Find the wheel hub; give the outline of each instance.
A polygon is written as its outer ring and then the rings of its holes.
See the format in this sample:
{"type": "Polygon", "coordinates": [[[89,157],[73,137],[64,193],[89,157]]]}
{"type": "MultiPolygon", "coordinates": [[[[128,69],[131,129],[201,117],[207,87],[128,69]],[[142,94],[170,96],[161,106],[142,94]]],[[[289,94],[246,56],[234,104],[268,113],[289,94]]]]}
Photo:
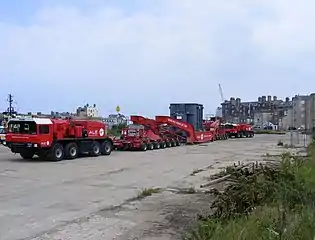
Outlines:
{"type": "Polygon", "coordinates": [[[105,151],[108,152],[109,152],[111,148],[110,148],[109,144],[106,144],[105,147],[105,151]]]}
{"type": "Polygon", "coordinates": [[[72,147],[70,150],[70,152],[71,156],[75,156],[77,152],[75,147],[72,147]]]}
{"type": "Polygon", "coordinates": [[[98,153],[99,152],[99,148],[96,146],[94,146],[94,153],[98,153]]]}
{"type": "Polygon", "coordinates": [[[60,149],[56,149],[56,152],[55,153],[57,158],[60,158],[62,155],[62,150],[60,149]]]}

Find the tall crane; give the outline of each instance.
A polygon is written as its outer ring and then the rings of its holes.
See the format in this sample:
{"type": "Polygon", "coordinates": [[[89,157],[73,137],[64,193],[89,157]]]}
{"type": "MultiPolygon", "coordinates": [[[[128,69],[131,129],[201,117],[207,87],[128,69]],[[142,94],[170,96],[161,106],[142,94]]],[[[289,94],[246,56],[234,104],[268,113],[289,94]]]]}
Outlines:
{"type": "Polygon", "coordinates": [[[219,89],[221,97],[221,101],[224,102],[225,100],[223,93],[223,91],[220,83],[219,85],[219,89]]]}

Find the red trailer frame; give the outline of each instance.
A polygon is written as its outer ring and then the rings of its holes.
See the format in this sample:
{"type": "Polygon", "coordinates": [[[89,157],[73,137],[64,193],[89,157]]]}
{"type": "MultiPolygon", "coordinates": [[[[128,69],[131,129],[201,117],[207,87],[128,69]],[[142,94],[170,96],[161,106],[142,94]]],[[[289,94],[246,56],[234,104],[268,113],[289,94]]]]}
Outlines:
{"type": "Polygon", "coordinates": [[[204,120],[203,122],[203,126],[206,131],[212,131],[214,134],[214,140],[224,140],[228,139],[228,135],[226,130],[224,124],[222,124],[222,120],[214,117],[215,118],[213,118],[209,120],[204,120]]]}
{"type": "Polygon", "coordinates": [[[183,131],[187,134],[187,143],[189,144],[198,143],[202,143],[214,141],[214,133],[211,131],[195,131],[194,127],[192,124],[185,122],[181,120],[175,119],[168,116],[156,116],[155,120],[159,123],[162,124],[166,124],[177,128],[183,131]]]}
{"type": "Polygon", "coordinates": [[[180,144],[180,137],[173,133],[153,119],[151,119],[140,116],[133,115],[129,118],[133,123],[122,130],[122,134],[121,139],[114,141],[114,144],[117,149],[130,150],[141,150],[143,151],[156,149],[179,146],[180,144]],[[137,130],[135,126],[139,126],[137,130]]]}

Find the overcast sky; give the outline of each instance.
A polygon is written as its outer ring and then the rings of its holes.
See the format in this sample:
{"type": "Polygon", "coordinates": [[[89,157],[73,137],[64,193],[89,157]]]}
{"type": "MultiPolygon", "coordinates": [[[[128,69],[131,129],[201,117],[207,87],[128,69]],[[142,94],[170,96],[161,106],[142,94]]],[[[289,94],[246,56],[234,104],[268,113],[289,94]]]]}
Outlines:
{"type": "Polygon", "coordinates": [[[117,104],[121,105],[121,111],[126,114],[139,114],[150,116],[168,114],[169,102],[196,102],[204,104],[206,112],[214,112],[221,100],[218,84],[222,85],[225,98],[239,97],[243,100],[255,100],[260,95],[277,95],[281,98],[298,94],[308,94],[315,90],[315,1],[307,0],[228,0],[222,1],[200,0],[15,0],[0,0],[0,109],[6,108],[6,94],[13,93],[19,111],[74,111],[79,105],[96,103],[104,115],[114,111],[117,104]]]}

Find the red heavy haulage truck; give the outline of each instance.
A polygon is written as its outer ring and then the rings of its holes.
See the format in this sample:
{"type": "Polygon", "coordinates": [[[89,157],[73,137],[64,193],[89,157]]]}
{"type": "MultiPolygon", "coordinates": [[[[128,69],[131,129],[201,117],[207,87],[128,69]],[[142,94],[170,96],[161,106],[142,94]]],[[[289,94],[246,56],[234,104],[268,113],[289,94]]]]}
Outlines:
{"type": "Polygon", "coordinates": [[[254,137],[254,132],[251,125],[243,123],[237,124],[229,123],[225,123],[225,129],[229,136],[230,137],[240,138],[244,137],[248,137],[250,138],[254,137]]]}
{"type": "Polygon", "coordinates": [[[106,127],[104,123],[100,121],[92,120],[65,119],[35,118],[26,118],[22,119],[11,119],[8,123],[8,128],[6,136],[6,145],[14,153],[19,153],[23,159],[31,159],[35,155],[39,156],[39,158],[55,161],[60,161],[64,159],[74,159],[83,154],[88,154],[91,156],[106,155],[110,155],[113,149],[113,143],[106,133],[106,127]]]}

